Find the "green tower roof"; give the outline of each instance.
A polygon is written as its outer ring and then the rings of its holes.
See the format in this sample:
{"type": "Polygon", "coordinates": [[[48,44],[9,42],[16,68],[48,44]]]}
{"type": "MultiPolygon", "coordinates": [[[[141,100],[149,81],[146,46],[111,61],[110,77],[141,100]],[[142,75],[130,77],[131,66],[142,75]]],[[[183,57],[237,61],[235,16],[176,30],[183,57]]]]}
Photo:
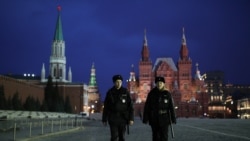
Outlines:
{"type": "Polygon", "coordinates": [[[96,78],[95,71],[94,63],[93,62],[91,70],[91,74],[89,84],[89,86],[97,86],[96,78]]]}
{"type": "Polygon", "coordinates": [[[57,8],[58,12],[58,16],[56,25],[56,29],[54,35],[54,40],[63,40],[62,24],[61,19],[61,13],[60,15],[61,10],[61,6],[58,6],[57,8]]]}

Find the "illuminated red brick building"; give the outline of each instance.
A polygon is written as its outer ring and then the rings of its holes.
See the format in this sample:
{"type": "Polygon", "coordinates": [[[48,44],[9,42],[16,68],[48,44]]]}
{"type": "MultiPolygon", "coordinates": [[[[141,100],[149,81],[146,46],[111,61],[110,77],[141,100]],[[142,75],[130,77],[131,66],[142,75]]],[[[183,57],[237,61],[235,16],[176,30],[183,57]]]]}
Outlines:
{"type": "Polygon", "coordinates": [[[137,114],[143,110],[143,104],[147,97],[148,92],[154,87],[154,80],[155,76],[161,76],[165,78],[166,83],[166,88],[172,93],[176,108],[176,112],[178,117],[196,117],[206,115],[208,112],[208,96],[206,92],[206,86],[204,81],[200,73],[198,68],[198,64],[196,64],[196,72],[195,77],[192,77],[192,61],[188,54],[188,50],[186,42],[185,34],[183,29],[182,41],[180,51],[179,53],[180,57],[178,61],[176,66],[172,58],[170,57],[157,58],[154,64],[154,66],[150,58],[150,54],[145,31],[143,44],[141,54],[141,59],[139,62],[139,73],[138,80],[131,78],[135,78],[135,73],[132,68],[132,70],[130,73],[130,79],[127,81],[128,85],[127,85],[133,99],[135,103],[135,114],[137,114]]]}

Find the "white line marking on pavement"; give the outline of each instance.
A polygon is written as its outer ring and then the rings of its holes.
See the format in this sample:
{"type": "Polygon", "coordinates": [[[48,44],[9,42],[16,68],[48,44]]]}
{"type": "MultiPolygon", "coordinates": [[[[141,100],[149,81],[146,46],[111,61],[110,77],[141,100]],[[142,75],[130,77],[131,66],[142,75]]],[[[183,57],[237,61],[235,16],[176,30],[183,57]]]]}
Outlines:
{"type": "Polygon", "coordinates": [[[180,126],[184,126],[196,129],[205,131],[217,134],[228,136],[239,138],[244,139],[250,140],[250,138],[249,137],[241,136],[230,134],[225,133],[211,130],[201,128],[193,126],[185,125],[178,125],[180,126]]]}

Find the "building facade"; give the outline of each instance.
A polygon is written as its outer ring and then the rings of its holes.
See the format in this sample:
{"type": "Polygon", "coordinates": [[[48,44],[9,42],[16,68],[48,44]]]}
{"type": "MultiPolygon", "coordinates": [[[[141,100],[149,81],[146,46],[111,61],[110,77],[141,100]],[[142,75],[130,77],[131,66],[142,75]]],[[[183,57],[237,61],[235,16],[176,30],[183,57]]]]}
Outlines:
{"type": "Polygon", "coordinates": [[[225,118],[232,118],[249,119],[250,117],[250,100],[249,102],[250,96],[250,85],[243,85],[229,84],[225,84],[223,87],[223,99],[225,108],[226,109],[222,112],[225,113],[225,118]]]}
{"type": "Polygon", "coordinates": [[[225,111],[226,109],[224,101],[226,100],[226,96],[225,98],[223,90],[224,84],[224,73],[221,71],[208,71],[210,72],[206,72],[205,78],[206,77],[205,81],[207,86],[207,92],[209,96],[209,101],[208,99],[209,105],[209,114],[211,118],[221,118],[225,117],[226,113],[225,111]]]}
{"type": "Polygon", "coordinates": [[[160,76],[164,77],[166,82],[165,86],[172,94],[173,98],[175,102],[175,106],[176,112],[178,117],[194,117],[203,116],[208,113],[208,96],[206,92],[206,86],[204,80],[201,76],[197,65],[195,77],[192,77],[192,61],[189,56],[189,52],[187,46],[186,39],[183,28],[181,47],[179,53],[180,57],[178,61],[176,66],[172,58],[168,57],[157,58],[154,64],[152,62],[150,58],[150,54],[149,47],[147,41],[146,32],[145,30],[142,49],[141,54],[141,59],[139,62],[139,73],[138,80],[130,79],[135,78],[135,72],[131,71],[130,74],[130,78],[128,81],[128,88],[135,103],[135,114],[139,114],[143,110],[143,106],[147,97],[148,92],[155,86],[154,79],[156,76],[160,76]]]}

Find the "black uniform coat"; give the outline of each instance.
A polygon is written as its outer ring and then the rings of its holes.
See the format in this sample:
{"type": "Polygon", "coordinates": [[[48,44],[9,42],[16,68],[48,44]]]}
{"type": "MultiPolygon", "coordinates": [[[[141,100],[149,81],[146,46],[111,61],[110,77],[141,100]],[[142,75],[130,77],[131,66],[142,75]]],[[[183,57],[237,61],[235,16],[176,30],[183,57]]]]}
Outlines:
{"type": "Polygon", "coordinates": [[[109,89],[106,95],[104,103],[104,107],[103,111],[102,122],[107,122],[107,120],[109,124],[113,124],[117,125],[124,124],[129,124],[127,123],[131,120],[134,121],[134,110],[130,95],[127,89],[123,87],[119,88],[121,89],[116,89],[115,87],[111,87],[113,88],[109,89]]]}
{"type": "Polygon", "coordinates": [[[171,94],[170,95],[169,91],[165,90],[160,91],[159,89],[155,87],[149,93],[145,104],[143,116],[143,123],[148,123],[148,121],[150,125],[153,125],[166,126],[170,124],[170,120],[169,117],[171,117],[171,119],[172,123],[176,123],[176,118],[174,108],[174,103],[171,94]]]}

